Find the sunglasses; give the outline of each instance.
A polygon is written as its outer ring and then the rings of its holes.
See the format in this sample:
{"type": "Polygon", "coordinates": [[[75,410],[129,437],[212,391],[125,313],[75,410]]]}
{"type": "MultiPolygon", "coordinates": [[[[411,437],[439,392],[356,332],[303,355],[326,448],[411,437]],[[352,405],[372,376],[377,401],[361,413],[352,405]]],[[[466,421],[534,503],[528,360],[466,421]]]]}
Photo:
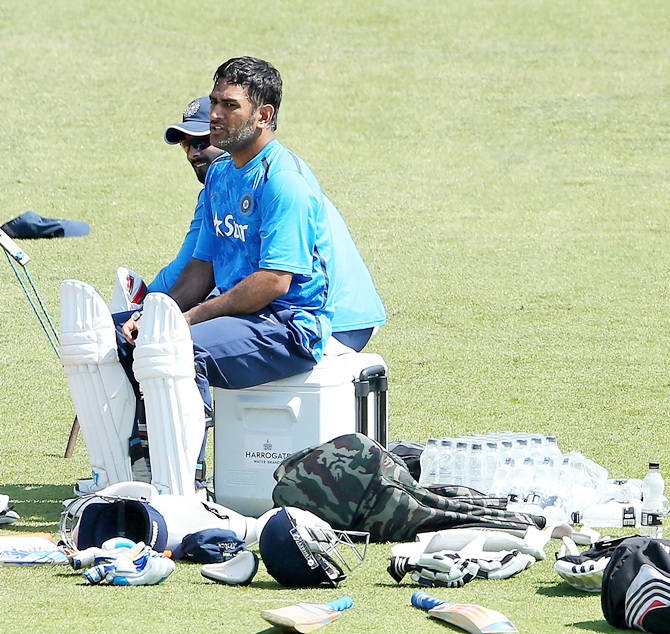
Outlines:
{"type": "Polygon", "coordinates": [[[206,137],[194,138],[189,140],[185,140],[180,143],[183,150],[188,153],[190,149],[194,149],[197,151],[202,151],[211,145],[210,138],[209,136],[204,136],[206,137]]]}

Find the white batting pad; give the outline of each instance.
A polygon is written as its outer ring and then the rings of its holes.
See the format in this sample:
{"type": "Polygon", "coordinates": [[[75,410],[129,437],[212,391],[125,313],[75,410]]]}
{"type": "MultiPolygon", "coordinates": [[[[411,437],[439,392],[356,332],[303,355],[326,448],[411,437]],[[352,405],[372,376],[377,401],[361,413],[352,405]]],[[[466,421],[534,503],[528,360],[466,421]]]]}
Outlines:
{"type": "Polygon", "coordinates": [[[135,397],[131,386],[118,359],[114,325],[109,311],[104,301],[92,286],[75,280],[66,280],[61,285],[60,359],[65,371],[83,437],[87,448],[95,485],[102,488],[114,483],[133,479],[129,454],[129,439],[132,432],[135,409],[135,397]]]}
{"type": "Polygon", "coordinates": [[[133,369],[144,396],[152,478],[152,483],[160,492],[181,495],[195,495],[195,475],[197,462],[205,431],[204,404],[195,382],[193,346],[189,328],[177,304],[169,296],[159,293],[152,293],[147,296],[137,338],[133,369]]]}

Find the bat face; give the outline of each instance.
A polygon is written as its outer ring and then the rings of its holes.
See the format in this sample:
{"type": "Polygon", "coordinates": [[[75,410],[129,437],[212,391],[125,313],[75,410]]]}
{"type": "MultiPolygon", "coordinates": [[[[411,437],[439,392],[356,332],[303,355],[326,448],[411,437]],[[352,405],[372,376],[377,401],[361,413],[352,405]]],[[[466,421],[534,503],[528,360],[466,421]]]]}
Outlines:
{"type": "Polygon", "coordinates": [[[505,617],[499,612],[475,604],[451,604],[446,602],[429,610],[429,615],[461,628],[472,634],[513,633],[518,633],[517,628],[505,617]]]}
{"type": "Polygon", "coordinates": [[[354,604],[350,597],[342,597],[338,600],[325,604],[303,603],[271,610],[265,610],[261,611],[261,617],[272,624],[286,631],[300,632],[305,634],[316,630],[328,624],[341,616],[341,611],[350,607],[354,604]]]}
{"type": "Polygon", "coordinates": [[[432,616],[464,630],[471,634],[499,634],[503,633],[518,634],[517,628],[501,613],[475,604],[458,604],[447,602],[418,590],[413,595],[411,601],[413,606],[426,611],[432,616]]]}

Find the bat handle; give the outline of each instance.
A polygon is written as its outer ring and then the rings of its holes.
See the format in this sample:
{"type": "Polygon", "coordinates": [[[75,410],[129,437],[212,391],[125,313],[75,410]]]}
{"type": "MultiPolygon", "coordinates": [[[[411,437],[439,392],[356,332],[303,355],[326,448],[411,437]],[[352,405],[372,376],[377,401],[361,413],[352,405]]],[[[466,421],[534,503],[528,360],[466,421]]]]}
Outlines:
{"type": "Polygon", "coordinates": [[[444,603],[445,601],[429,595],[427,593],[420,591],[413,592],[411,599],[411,604],[415,607],[427,611],[444,603]]]}
{"type": "Polygon", "coordinates": [[[333,601],[326,603],[325,605],[334,610],[341,611],[349,608],[353,606],[353,599],[350,597],[345,595],[333,601]]]}

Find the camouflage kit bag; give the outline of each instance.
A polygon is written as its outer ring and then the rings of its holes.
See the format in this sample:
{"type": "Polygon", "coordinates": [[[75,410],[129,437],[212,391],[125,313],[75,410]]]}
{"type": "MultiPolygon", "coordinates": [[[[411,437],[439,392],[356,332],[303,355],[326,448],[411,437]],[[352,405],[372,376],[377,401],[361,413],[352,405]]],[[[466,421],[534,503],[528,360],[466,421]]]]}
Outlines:
{"type": "Polygon", "coordinates": [[[331,441],[299,451],[282,462],[273,475],[277,483],[273,491],[273,501],[280,506],[293,506],[313,512],[338,530],[368,531],[372,542],[413,540],[417,533],[453,528],[476,527],[524,532],[529,526],[544,527],[545,518],[506,510],[507,501],[503,498],[490,498],[467,487],[455,486],[443,486],[436,490],[430,490],[422,486],[412,477],[402,461],[373,440],[360,433],[340,436],[331,441]]]}

